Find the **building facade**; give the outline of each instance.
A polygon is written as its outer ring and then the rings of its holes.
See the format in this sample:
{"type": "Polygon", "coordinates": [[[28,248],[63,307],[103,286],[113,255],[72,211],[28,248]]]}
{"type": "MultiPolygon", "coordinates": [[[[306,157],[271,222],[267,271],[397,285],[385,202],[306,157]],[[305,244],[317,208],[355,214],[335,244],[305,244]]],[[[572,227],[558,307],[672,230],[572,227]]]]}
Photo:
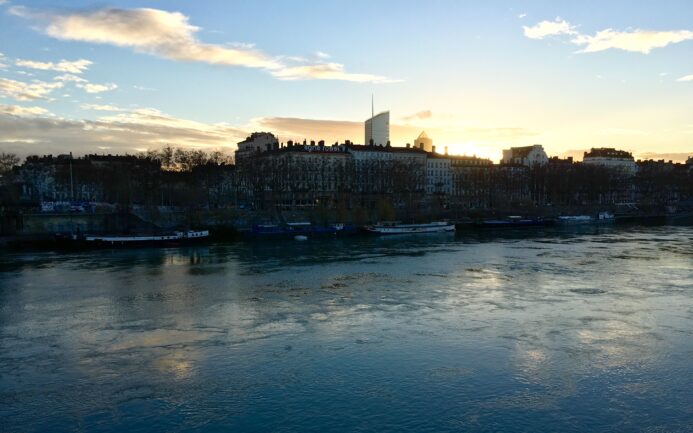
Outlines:
{"type": "Polygon", "coordinates": [[[425,131],[422,131],[420,135],[414,140],[414,147],[421,149],[427,152],[433,152],[433,140],[427,135],[425,131]]]}
{"type": "Polygon", "coordinates": [[[365,139],[364,144],[369,145],[388,145],[390,142],[390,134],[389,127],[390,129],[389,111],[384,111],[370,118],[365,121],[365,139]]]}
{"type": "Polygon", "coordinates": [[[631,153],[613,148],[592,148],[589,152],[585,152],[582,163],[585,165],[599,166],[609,168],[617,169],[628,174],[635,174],[638,168],[631,153]]]}
{"type": "Polygon", "coordinates": [[[272,133],[264,132],[254,132],[243,141],[236,144],[238,147],[235,154],[236,163],[243,163],[244,160],[255,154],[272,150],[277,149],[279,144],[277,138],[272,133]]]}
{"type": "Polygon", "coordinates": [[[506,165],[520,165],[529,167],[538,166],[542,166],[548,163],[548,157],[542,145],[537,145],[518,147],[513,147],[503,150],[503,156],[502,163],[506,165]]]}

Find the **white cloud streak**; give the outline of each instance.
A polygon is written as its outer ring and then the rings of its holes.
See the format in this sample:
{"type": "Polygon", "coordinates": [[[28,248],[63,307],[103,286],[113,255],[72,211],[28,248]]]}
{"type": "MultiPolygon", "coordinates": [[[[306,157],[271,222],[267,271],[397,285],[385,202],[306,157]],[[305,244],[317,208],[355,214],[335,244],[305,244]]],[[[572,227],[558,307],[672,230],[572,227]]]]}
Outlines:
{"type": "Polygon", "coordinates": [[[223,45],[203,43],[195,37],[201,28],[189,24],[189,18],[181,13],[148,8],[136,9],[125,9],[109,8],[81,11],[53,11],[29,9],[23,6],[15,6],[8,9],[11,14],[31,20],[47,35],[59,39],[112,45],[130,48],[139,53],[144,53],[176,61],[193,62],[200,62],[216,65],[255,68],[267,70],[276,78],[287,80],[307,79],[338,80],[357,82],[375,82],[380,83],[393,81],[379,75],[346,72],[343,64],[320,62],[294,66],[285,64],[280,58],[270,56],[248,44],[231,44],[223,45]]]}
{"type": "Polygon", "coordinates": [[[553,21],[547,21],[549,20],[542,21],[533,26],[523,26],[524,35],[529,38],[534,39],[543,39],[549,36],[555,36],[565,34],[571,35],[577,33],[574,29],[574,27],[564,20],[558,17],[553,21]]]}
{"type": "Polygon", "coordinates": [[[63,153],[67,151],[73,151],[78,154],[89,153],[105,147],[121,153],[132,152],[138,149],[156,148],[168,144],[175,146],[207,148],[233,147],[247,135],[246,131],[224,124],[207,124],[179,118],[166,114],[154,109],[125,110],[116,114],[101,117],[95,120],[74,120],[57,117],[47,117],[40,108],[34,113],[28,112],[38,107],[0,106],[0,142],[4,151],[9,151],[24,155],[39,153],[63,153]]]}
{"type": "Polygon", "coordinates": [[[309,79],[338,80],[356,82],[362,82],[381,83],[396,82],[399,80],[393,80],[383,76],[368,74],[358,74],[345,72],[343,64],[333,63],[321,63],[317,64],[289,67],[285,67],[271,72],[273,76],[282,80],[300,80],[309,79]]]}
{"type": "Polygon", "coordinates": [[[610,28],[599,31],[593,35],[583,34],[575,30],[575,26],[560,18],[556,18],[555,21],[542,21],[533,26],[523,26],[525,36],[532,39],[543,39],[550,36],[571,35],[570,43],[583,47],[577,52],[584,53],[592,53],[613,49],[648,54],[654,49],[689,40],[693,40],[693,31],[685,30],[675,30],[663,31],[638,29],[623,31],[614,30],[610,28]]]}
{"type": "Polygon", "coordinates": [[[649,54],[653,49],[665,47],[669,45],[693,39],[693,31],[682,30],[674,31],[635,30],[623,32],[607,29],[597,32],[594,36],[584,35],[577,35],[571,42],[577,45],[584,45],[584,48],[579,52],[586,53],[590,53],[608,50],[609,49],[618,49],[631,52],[636,52],[644,54],[649,54]]]}
{"type": "Polygon", "coordinates": [[[93,63],[90,61],[85,59],[81,59],[74,61],[62,60],[58,62],[44,62],[21,59],[17,59],[14,65],[21,67],[42,70],[50,70],[60,72],[75,74],[81,74],[93,63]]]}
{"type": "Polygon", "coordinates": [[[678,82],[686,82],[693,81],[693,74],[691,74],[689,75],[683,76],[677,79],[678,82]]]}
{"type": "Polygon", "coordinates": [[[85,83],[79,83],[75,86],[84,90],[88,93],[100,93],[116,89],[118,86],[114,83],[101,84],[85,83]]]}
{"type": "Polygon", "coordinates": [[[112,105],[100,104],[81,104],[80,107],[81,108],[85,110],[103,111],[118,112],[122,111],[126,111],[126,110],[112,105]]]}
{"type": "Polygon", "coordinates": [[[25,107],[21,106],[0,104],[0,114],[10,115],[15,116],[31,116],[50,115],[49,111],[44,108],[35,106],[29,107],[25,107]]]}
{"type": "Polygon", "coordinates": [[[37,80],[27,83],[9,79],[0,78],[0,95],[21,101],[25,101],[41,99],[48,99],[48,96],[53,90],[64,87],[62,82],[55,82],[51,83],[37,80]]]}
{"type": "Polygon", "coordinates": [[[70,82],[81,83],[85,83],[88,81],[87,80],[83,78],[76,75],[70,74],[63,74],[55,77],[54,78],[55,81],[70,82]]]}

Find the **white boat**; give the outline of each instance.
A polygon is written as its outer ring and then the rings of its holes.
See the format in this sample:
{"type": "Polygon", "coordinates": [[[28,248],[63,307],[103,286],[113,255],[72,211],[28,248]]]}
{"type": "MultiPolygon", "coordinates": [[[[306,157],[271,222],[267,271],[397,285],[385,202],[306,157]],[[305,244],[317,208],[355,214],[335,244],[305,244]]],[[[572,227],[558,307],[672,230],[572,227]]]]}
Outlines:
{"type": "Polygon", "coordinates": [[[606,223],[611,223],[615,222],[615,215],[607,211],[605,211],[599,213],[596,221],[594,222],[603,224],[606,223]]]}
{"type": "Polygon", "coordinates": [[[586,224],[594,224],[613,223],[615,220],[615,215],[607,211],[603,211],[598,213],[597,218],[590,215],[583,215],[561,216],[557,217],[557,223],[567,225],[586,224]]]}
{"type": "Polygon", "coordinates": [[[440,222],[435,222],[419,224],[403,224],[394,222],[384,223],[379,223],[371,226],[367,226],[366,230],[373,233],[384,235],[397,234],[409,234],[430,233],[453,232],[455,231],[455,225],[445,221],[438,221],[440,222]]]}
{"type": "Polygon", "coordinates": [[[591,224],[594,220],[593,216],[587,215],[571,215],[567,216],[559,216],[556,221],[560,224],[568,225],[585,224],[591,224]]]}
{"type": "MultiPolygon", "coordinates": [[[[172,234],[158,235],[84,235],[83,240],[88,243],[97,244],[126,245],[166,243],[180,241],[188,241],[205,239],[209,237],[209,230],[196,231],[190,230],[188,231],[177,231],[172,234]]],[[[75,236],[75,240],[78,240],[75,236]]]]}

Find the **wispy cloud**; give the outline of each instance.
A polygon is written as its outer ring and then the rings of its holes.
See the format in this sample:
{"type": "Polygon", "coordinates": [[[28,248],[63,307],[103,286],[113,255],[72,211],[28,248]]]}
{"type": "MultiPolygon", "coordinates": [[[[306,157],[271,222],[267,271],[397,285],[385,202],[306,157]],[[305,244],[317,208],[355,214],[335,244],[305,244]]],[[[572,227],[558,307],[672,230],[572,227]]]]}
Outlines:
{"type": "Polygon", "coordinates": [[[83,78],[76,75],[70,74],[63,74],[55,77],[54,78],[55,81],[70,82],[81,83],[85,83],[88,81],[87,80],[83,78]]]}
{"type": "Polygon", "coordinates": [[[10,13],[34,21],[44,33],[54,38],[127,47],[139,52],[177,61],[200,62],[216,65],[255,68],[267,70],[274,76],[281,79],[306,79],[339,80],[358,82],[386,82],[393,81],[379,75],[347,72],[342,64],[318,62],[294,66],[285,64],[280,57],[272,57],[248,44],[210,44],[199,41],[196,36],[200,28],[189,23],[189,18],[181,13],[148,8],[136,9],[106,8],[86,11],[38,10],[20,6],[10,7],[10,13]]]}
{"type": "Polygon", "coordinates": [[[69,150],[79,153],[90,153],[102,148],[108,148],[120,153],[131,152],[141,149],[154,148],[169,144],[176,146],[207,148],[233,147],[247,135],[247,131],[224,124],[209,124],[178,118],[154,109],[127,110],[93,120],[75,120],[56,117],[49,117],[38,107],[0,106],[0,141],[4,149],[23,155],[35,153],[63,153],[69,150]]]}
{"type": "Polygon", "coordinates": [[[44,62],[21,59],[17,59],[14,64],[20,67],[42,70],[49,70],[74,74],[81,74],[93,63],[90,61],[85,59],[81,59],[74,61],[62,60],[58,62],[44,62]]]}
{"type": "Polygon", "coordinates": [[[543,39],[549,36],[571,35],[570,43],[584,47],[578,52],[585,53],[591,53],[614,49],[649,54],[653,49],[665,47],[669,45],[693,39],[693,31],[685,30],[672,30],[666,31],[635,29],[634,30],[618,31],[610,28],[599,31],[593,35],[583,34],[575,30],[576,27],[558,17],[553,21],[542,21],[533,26],[523,26],[525,36],[532,39],[543,39]]]}
{"type": "Polygon", "coordinates": [[[80,107],[81,108],[85,110],[103,111],[116,112],[122,111],[126,111],[127,110],[112,105],[100,104],[81,104],[80,107]]]}
{"type": "Polygon", "coordinates": [[[642,159],[647,160],[651,159],[656,160],[661,160],[677,162],[686,162],[687,158],[693,156],[693,152],[685,153],[680,153],[672,152],[668,153],[650,152],[644,152],[642,153],[635,153],[635,157],[638,159],[642,159]]]}
{"type": "Polygon", "coordinates": [[[682,82],[684,82],[693,81],[693,74],[688,75],[684,76],[683,76],[677,79],[677,81],[682,82]]]}
{"type": "Polygon", "coordinates": [[[286,80],[316,79],[331,80],[339,80],[355,82],[367,82],[378,83],[395,82],[401,80],[393,80],[383,76],[368,74],[347,73],[344,69],[344,65],[337,63],[320,63],[317,64],[287,67],[272,71],[272,75],[279,79],[286,80]]]}
{"type": "Polygon", "coordinates": [[[400,119],[405,122],[409,122],[413,121],[429,119],[432,117],[432,111],[430,110],[423,110],[413,114],[405,116],[404,116],[400,119]]]}
{"type": "Polygon", "coordinates": [[[100,93],[116,89],[118,86],[114,83],[101,84],[85,83],[79,83],[75,86],[81,88],[88,93],[100,93]]]}
{"type": "Polygon", "coordinates": [[[35,106],[30,107],[26,107],[14,105],[10,105],[0,104],[0,114],[10,115],[15,116],[34,116],[45,115],[50,114],[48,110],[44,108],[35,106]]]}
{"type": "Polygon", "coordinates": [[[549,20],[542,21],[533,26],[523,26],[524,35],[529,38],[534,39],[543,39],[549,36],[553,36],[566,34],[570,35],[578,33],[574,29],[574,27],[564,20],[558,17],[553,21],[547,21],[549,20]]]}
{"type": "Polygon", "coordinates": [[[621,32],[610,29],[606,29],[598,32],[593,36],[579,34],[571,42],[577,45],[582,45],[585,47],[579,51],[585,53],[590,53],[613,49],[649,54],[653,49],[665,47],[669,45],[693,39],[693,31],[682,30],[671,31],[636,30],[621,32]]]}
{"type": "Polygon", "coordinates": [[[3,78],[0,78],[0,95],[15,99],[15,100],[24,101],[42,99],[48,99],[48,95],[54,90],[63,87],[63,82],[47,82],[36,80],[29,83],[3,78]]]}

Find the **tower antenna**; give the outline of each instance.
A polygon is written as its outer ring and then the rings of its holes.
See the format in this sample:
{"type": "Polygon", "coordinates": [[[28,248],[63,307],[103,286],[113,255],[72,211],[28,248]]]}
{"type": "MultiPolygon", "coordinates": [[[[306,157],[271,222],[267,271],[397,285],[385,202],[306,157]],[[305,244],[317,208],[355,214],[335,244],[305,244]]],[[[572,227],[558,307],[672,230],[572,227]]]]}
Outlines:
{"type": "Polygon", "coordinates": [[[374,96],[372,92],[372,117],[374,117],[374,96]]]}

